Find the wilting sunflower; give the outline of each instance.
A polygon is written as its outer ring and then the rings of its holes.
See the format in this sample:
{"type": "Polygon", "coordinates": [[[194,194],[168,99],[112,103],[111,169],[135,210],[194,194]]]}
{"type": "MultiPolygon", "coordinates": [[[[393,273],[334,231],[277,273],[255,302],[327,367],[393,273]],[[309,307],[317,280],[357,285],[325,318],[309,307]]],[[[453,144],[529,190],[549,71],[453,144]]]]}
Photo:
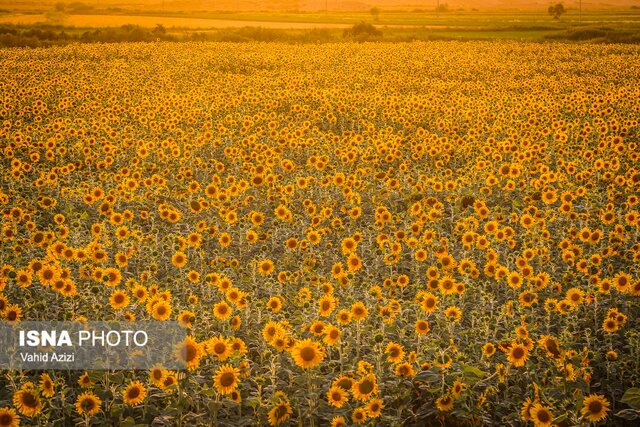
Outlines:
{"type": "Polygon", "coordinates": [[[138,405],[143,402],[146,397],[147,391],[140,381],[136,381],[129,384],[123,392],[123,399],[125,404],[132,406],[138,405]]]}
{"type": "Polygon", "coordinates": [[[332,406],[339,408],[345,405],[348,401],[348,393],[340,387],[336,386],[332,386],[327,393],[327,397],[328,403],[332,406]]]}
{"type": "Polygon", "coordinates": [[[301,367],[306,369],[310,368],[314,368],[320,364],[324,360],[325,352],[321,345],[309,339],[306,339],[297,341],[291,350],[291,354],[296,364],[301,367]]]}
{"type": "Polygon", "coordinates": [[[88,416],[92,416],[99,412],[102,403],[101,399],[91,392],[86,392],[79,395],[76,401],[75,407],[78,413],[81,415],[87,414],[88,416]]]}
{"type": "Polygon", "coordinates": [[[20,427],[20,418],[17,414],[13,408],[3,407],[0,410],[0,427],[20,427]]]}
{"type": "Polygon", "coordinates": [[[236,368],[229,364],[219,366],[213,378],[214,382],[214,385],[218,391],[223,394],[229,394],[237,389],[238,384],[239,380],[240,371],[236,368]]]}
{"type": "Polygon", "coordinates": [[[33,417],[41,412],[43,405],[37,392],[32,383],[27,383],[18,391],[13,396],[13,405],[17,408],[19,413],[28,417],[33,417]]]}
{"type": "Polygon", "coordinates": [[[589,394],[584,400],[584,405],[581,410],[581,414],[590,422],[598,422],[603,420],[607,418],[607,414],[609,411],[609,403],[606,398],[602,395],[596,394],[589,394]]]}
{"type": "Polygon", "coordinates": [[[289,419],[293,411],[288,401],[280,401],[269,411],[268,416],[268,421],[271,426],[277,426],[283,423],[288,419],[289,419]]]}
{"type": "Polygon", "coordinates": [[[187,368],[194,369],[198,367],[200,359],[204,354],[204,352],[201,344],[195,341],[191,336],[187,336],[184,342],[181,343],[176,346],[174,355],[179,362],[185,363],[187,368]]]}
{"type": "Polygon", "coordinates": [[[525,362],[528,357],[528,351],[526,347],[522,345],[517,343],[513,343],[509,351],[508,358],[509,361],[513,366],[518,367],[524,366],[525,362]]]}
{"type": "Polygon", "coordinates": [[[361,401],[366,402],[373,395],[377,393],[378,387],[376,376],[373,374],[369,374],[364,376],[358,381],[353,383],[352,388],[352,392],[355,398],[361,401]]]}
{"type": "Polygon", "coordinates": [[[546,350],[548,356],[555,358],[559,358],[562,354],[562,351],[559,344],[557,339],[552,336],[544,335],[539,339],[538,344],[546,350]]]}
{"type": "Polygon", "coordinates": [[[535,427],[550,427],[552,424],[554,418],[549,408],[543,406],[539,403],[537,403],[530,408],[529,412],[531,419],[534,423],[535,427]]]}

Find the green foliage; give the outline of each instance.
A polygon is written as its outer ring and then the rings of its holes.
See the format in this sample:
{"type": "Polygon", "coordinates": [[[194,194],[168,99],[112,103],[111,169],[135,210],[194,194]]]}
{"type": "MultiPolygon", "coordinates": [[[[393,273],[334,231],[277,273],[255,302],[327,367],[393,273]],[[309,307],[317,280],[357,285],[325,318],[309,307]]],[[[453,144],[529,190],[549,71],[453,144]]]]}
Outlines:
{"type": "Polygon", "coordinates": [[[351,28],[344,31],[344,38],[354,39],[360,42],[366,41],[377,40],[382,38],[382,31],[378,30],[374,25],[362,21],[362,22],[355,24],[351,28]]]}
{"type": "Polygon", "coordinates": [[[562,3],[558,3],[555,5],[549,6],[548,11],[549,15],[550,15],[555,19],[559,19],[561,15],[565,14],[566,10],[563,4],[562,3]]]}

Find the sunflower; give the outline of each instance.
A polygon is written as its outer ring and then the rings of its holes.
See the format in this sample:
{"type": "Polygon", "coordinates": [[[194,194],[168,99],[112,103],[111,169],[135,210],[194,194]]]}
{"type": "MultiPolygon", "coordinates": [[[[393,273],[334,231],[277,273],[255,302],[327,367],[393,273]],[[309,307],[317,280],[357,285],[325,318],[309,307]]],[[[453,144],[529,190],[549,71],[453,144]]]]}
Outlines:
{"type": "Polygon", "coordinates": [[[40,378],[39,384],[41,392],[44,397],[49,398],[53,397],[55,393],[54,383],[48,373],[43,373],[40,378]]]}
{"type": "Polygon", "coordinates": [[[402,345],[394,342],[389,342],[386,347],[385,352],[388,356],[387,357],[387,361],[395,364],[401,362],[405,355],[404,349],[402,345]]]}
{"type": "Polygon", "coordinates": [[[531,410],[536,403],[530,397],[526,397],[522,405],[520,412],[520,417],[522,421],[527,422],[532,420],[531,415],[531,410]]]}
{"type": "Polygon", "coordinates": [[[283,327],[278,323],[273,321],[270,321],[263,327],[262,334],[263,337],[266,342],[270,342],[275,336],[279,335],[285,335],[285,331],[283,327]]]}
{"type": "Polygon", "coordinates": [[[345,405],[348,401],[348,393],[340,387],[334,386],[328,390],[327,395],[327,399],[330,405],[335,407],[340,408],[345,405]]]}
{"type": "Polygon", "coordinates": [[[196,318],[196,316],[194,312],[188,310],[184,310],[179,314],[177,319],[181,327],[186,328],[191,328],[196,318]]]}
{"type": "Polygon", "coordinates": [[[428,292],[425,292],[422,300],[421,307],[422,310],[427,313],[431,313],[434,312],[436,307],[438,303],[438,297],[428,292]]]}
{"type": "Polygon", "coordinates": [[[331,422],[330,427],[346,427],[346,421],[344,417],[345,416],[336,416],[332,418],[331,422]]]}
{"type": "Polygon", "coordinates": [[[352,313],[350,310],[342,309],[341,308],[336,315],[336,320],[342,325],[347,325],[351,322],[352,318],[352,313]]]}
{"type": "Polygon", "coordinates": [[[518,367],[524,366],[525,362],[528,357],[528,351],[526,347],[522,345],[517,343],[513,343],[509,351],[508,358],[509,361],[513,366],[518,367]]]}
{"type": "Polygon", "coordinates": [[[351,307],[351,311],[352,317],[356,320],[361,320],[367,317],[369,313],[368,310],[364,304],[365,303],[359,302],[355,302],[351,307]]]}
{"type": "Polygon", "coordinates": [[[588,421],[593,422],[598,422],[603,420],[607,418],[607,414],[609,411],[609,403],[606,398],[602,395],[596,394],[590,394],[584,399],[583,408],[581,409],[581,413],[588,421]]]}
{"type": "Polygon", "coordinates": [[[428,321],[426,320],[417,320],[415,324],[415,329],[417,334],[421,336],[427,334],[430,330],[430,326],[428,321]]]}
{"type": "Polygon", "coordinates": [[[0,427],[20,427],[20,418],[17,414],[13,408],[3,407],[0,410],[0,427]]]}
{"type": "Polygon", "coordinates": [[[87,414],[88,416],[92,416],[96,414],[100,411],[100,407],[102,403],[101,399],[91,392],[87,392],[80,394],[77,398],[75,406],[77,412],[81,415],[87,414]]]}
{"type": "Polygon", "coordinates": [[[507,277],[507,282],[510,287],[514,289],[519,289],[522,285],[522,278],[519,273],[518,273],[514,271],[510,273],[507,277]]]}
{"type": "Polygon", "coordinates": [[[346,391],[348,391],[352,390],[354,383],[353,379],[351,377],[344,375],[341,376],[336,378],[332,381],[332,386],[339,387],[346,391]]]}
{"type": "Polygon", "coordinates": [[[615,319],[607,318],[603,321],[602,327],[605,332],[609,333],[616,332],[619,328],[619,326],[615,319]]]}
{"type": "Polygon", "coordinates": [[[165,378],[159,386],[163,391],[172,391],[171,387],[175,386],[177,383],[177,378],[175,373],[168,373],[165,378]]]}
{"type": "Polygon", "coordinates": [[[378,387],[376,378],[374,374],[367,374],[358,381],[353,383],[352,388],[352,392],[355,398],[359,400],[364,402],[368,400],[373,395],[377,393],[378,387]]]}
{"type": "Polygon", "coordinates": [[[301,367],[306,369],[310,368],[314,368],[320,364],[324,360],[325,352],[321,345],[309,339],[304,339],[295,343],[291,350],[291,354],[296,364],[301,367]]]}
{"type": "Polygon", "coordinates": [[[169,319],[172,311],[170,304],[168,302],[161,300],[152,305],[152,315],[154,319],[162,321],[169,319]]]}
{"type": "Polygon", "coordinates": [[[267,259],[262,261],[257,264],[257,272],[262,275],[267,275],[271,274],[274,270],[274,264],[271,260],[267,259]]]}
{"type": "Polygon", "coordinates": [[[539,403],[535,403],[531,408],[529,412],[531,419],[534,423],[534,427],[550,427],[552,424],[554,418],[549,408],[543,406],[539,403]]]}
{"type": "Polygon", "coordinates": [[[562,351],[559,344],[557,339],[552,336],[543,335],[538,341],[539,345],[545,349],[549,357],[558,358],[562,355],[562,351]]]}
{"type": "Polygon", "coordinates": [[[182,363],[185,363],[186,367],[190,369],[194,369],[198,367],[200,360],[204,354],[204,352],[201,344],[195,341],[191,336],[187,336],[184,342],[176,345],[174,354],[177,360],[182,363]]]}
{"type": "Polygon", "coordinates": [[[149,380],[154,386],[160,387],[168,374],[167,370],[160,366],[155,366],[150,369],[149,374],[149,380]]]}
{"type": "Polygon", "coordinates": [[[269,411],[268,416],[268,421],[271,426],[277,426],[283,423],[288,419],[289,419],[293,411],[289,402],[287,401],[280,401],[269,411]]]}
{"type": "Polygon", "coordinates": [[[147,391],[140,381],[136,381],[130,383],[123,392],[123,400],[125,404],[132,406],[138,405],[143,402],[146,397],[147,391]]]}
{"type": "Polygon", "coordinates": [[[575,308],[581,304],[584,300],[585,292],[578,288],[572,288],[567,290],[565,299],[571,307],[575,308]]]}
{"type": "Polygon", "coordinates": [[[466,384],[460,380],[459,379],[455,381],[454,382],[451,388],[451,395],[456,399],[458,399],[464,390],[466,386],[466,384]]]}
{"type": "Polygon", "coordinates": [[[462,310],[456,306],[449,306],[451,307],[447,307],[444,313],[447,320],[451,322],[456,323],[460,321],[462,316],[462,310]]]}
{"type": "Polygon", "coordinates": [[[338,328],[330,324],[325,327],[324,332],[325,335],[322,341],[329,346],[335,346],[339,341],[341,336],[341,332],[338,328]]]}
{"type": "Polygon", "coordinates": [[[378,418],[381,414],[383,406],[384,408],[383,400],[379,398],[373,398],[368,403],[366,408],[368,417],[371,418],[378,418]]]}
{"type": "Polygon", "coordinates": [[[221,320],[225,320],[229,318],[231,315],[233,310],[232,309],[230,305],[225,301],[222,301],[213,305],[213,313],[215,317],[221,320]]]}
{"type": "Polygon", "coordinates": [[[274,296],[269,299],[266,305],[268,309],[269,309],[274,313],[278,313],[282,308],[283,303],[281,298],[277,296],[274,296]]]}
{"type": "Polygon", "coordinates": [[[336,306],[336,298],[332,295],[326,294],[321,297],[318,302],[320,316],[324,317],[328,317],[332,313],[336,306]]]}
{"type": "Polygon", "coordinates": [[[215,357],[218,361],[222,362],[226,360],[231,354],[231,344],[230,340],[221,336],[210,339],[206,344],[206,349],[208,353],[215,357]]]}
{"type": "Polygon", "coordinates": [[[89,375],[88,372],[85,371],[80,377],[78,380],[78,384],[79,384],[81,388],[88,388],[93,386],[94,384],[89,375]]]}
{"type": "Polygon", "coordinates": [[[448,394],[447,394],[436,399],[436,406],[438,410],[444,412],[449,411],[453,408],[454,404],[454,399],[448,394]]]}
{"type": "Polygon", "coordinates": [[[20,322],[22,315],[22,310],[19,305],[15,304],[7,304],[3,314],[6,322],[11,325],[20,322]]]}
{"type": "Polygon", "coordinates": [[[366,408],[355,408],[352,414],[352,421],[356,424],[363,424],[366,422],[368,414],[366,408]]]}
{"type": "Polygon", "coordinates": [[[185,253],[184,252],[178,251],[178,252],[174,253],[172,257],[172,264],[176,267],[180,268],[184,267],[187,263],[187,257],[185,253]]]}
{"type": "Polygon", "coordinates": [[[407,378],[411,377],[415,375],[415,372],[413,368],[410,363],[405,362],[397,365],[395,367],[394,371],[395,375],[399,376],[400,377],[407,378]]]}
{"type": "Polygon", "coordinates": [[[360,270],[363,266],[361,258],[355,253],[351,253],[348,257],[346,263],[347,261],[347,267],[348,271],[353,272],[360,270]]]}
{"type": "Polygon", "coordinates": [[[115,290],[111,295],[109,299],[110,306],[114,309],[120,309],[124,308],[129,305],[130,299],[128,295],[124,291],[120,290],[115,290]]]}
{"type": "Polygon", "coordinates": [[[239,377],[240,371],[236,368],[228,364],[218,367],[213,378],[214,382],[214,385],[218,391],[223,394],[229,394],[237,389],[239,381],[239,377]]]}
{"type": "Polygon", "coordinates": [[[496,346],[492,343],[485,343],[482,348],[482,352],[484,357],[488,358],[494,355],[496,351],[496,346]]]}
{"type": "Polygon", "coordinates": [[[13,396],[13,405],[17,408],[19,413],[28,417],[32,417],[39,414],[41,412],[43,405],[37,392],[31,383],[27,383],[18,391],[13,396]]]}

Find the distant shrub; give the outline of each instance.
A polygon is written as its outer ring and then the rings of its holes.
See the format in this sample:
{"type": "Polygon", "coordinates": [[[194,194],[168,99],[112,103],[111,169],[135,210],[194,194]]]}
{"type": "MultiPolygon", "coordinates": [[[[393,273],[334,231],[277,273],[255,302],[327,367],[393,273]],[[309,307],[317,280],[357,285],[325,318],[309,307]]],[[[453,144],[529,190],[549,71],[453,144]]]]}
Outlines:
{"type": "Polygon", "coordinates": [[[354,25],[349,29],[345,29],[344,36],[346,38],[350,38],[359,41],[366,41],[380,39],[382,36],[382,32],[373,25],[365,22],[361,22],[354,25]]]}

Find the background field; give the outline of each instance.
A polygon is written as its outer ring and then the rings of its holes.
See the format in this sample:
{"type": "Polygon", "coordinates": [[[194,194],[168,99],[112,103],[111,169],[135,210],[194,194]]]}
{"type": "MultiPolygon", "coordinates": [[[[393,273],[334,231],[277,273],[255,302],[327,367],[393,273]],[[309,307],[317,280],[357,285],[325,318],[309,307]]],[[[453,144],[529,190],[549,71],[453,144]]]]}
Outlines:
{"type": "Polygon", "coordinates": [[[155,2],[124,5],[120,3],[7,3],[0,6],[0,46],[33,46],[70,43],[76,41],[135,41],[156,40],[160,34],[149,32],[161,24],[162,30],[161,39],[174,40],[333,42],[343,40],[345,30],[360,22],[371,24],[381,31],[381,35],[362,34],[358,41],[398,41],[448,39],[474,40],[489,39],[506,39],[542,42],[552,40],[633,43],[640,43],[640,10],[633,1],[607,4],[584,2],[581,13],[575,3],[567,3],[567,13],[554,20],[546,11],[547,4],[527,3],[512,3],[510,8],[500,8],[498,2],[478,8],[469,3],[464,7],[450,6],[447,12],[436,12],[434,4],[418,5],[405,4],[401,7],[390,3],[377,6],[378,11],[374,16],[367,4],[352,4],[353,10],[339,10],[344,4],[334,4],[325,10],[319,9],[312,4],[241,3],[232,11],[229,4],[221,2],[186,3],[178,2],[159,3],[155,2]],[[101,37],[79,36],[99,29],[109,29],[101,37]],[[133,36],[129,30],[119,31],[124,25],[141,27],[133,36]],[[13,35],[1,37],[3,33],[13,35]]]}

